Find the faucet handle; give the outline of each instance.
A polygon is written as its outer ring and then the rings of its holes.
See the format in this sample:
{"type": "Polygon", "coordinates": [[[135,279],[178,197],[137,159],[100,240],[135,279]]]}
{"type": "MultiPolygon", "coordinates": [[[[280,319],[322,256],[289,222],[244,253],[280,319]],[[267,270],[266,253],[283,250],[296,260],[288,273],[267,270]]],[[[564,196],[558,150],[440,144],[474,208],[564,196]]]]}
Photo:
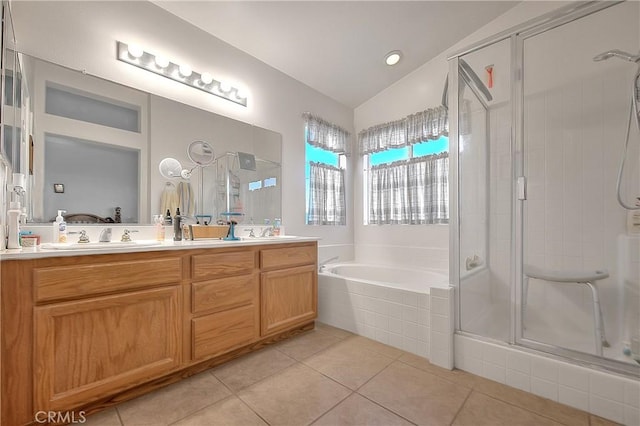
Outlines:
{"type": "Polygon", "coordinates": [[[254,228],[248,228],[243,230],[246,231],[244,232],[249,231],[249,237],[253,238],[255,237],[254,228]]]}
{"type": "Polygon", "coordinates": [[[132,240],[130,234],[134,232],[139,232],[136,230],[132,230],[124,229],[123,232],[123,234],[121,238],[121,242],[131,242],[132,240]]]}
{"type": "Polygon", "coordinates": [[[78,242],[79,243],[89,243],[90,241],[88,236],[87,235],[85,230],[81,230],[80,232],[80,236],[78,242]]]}

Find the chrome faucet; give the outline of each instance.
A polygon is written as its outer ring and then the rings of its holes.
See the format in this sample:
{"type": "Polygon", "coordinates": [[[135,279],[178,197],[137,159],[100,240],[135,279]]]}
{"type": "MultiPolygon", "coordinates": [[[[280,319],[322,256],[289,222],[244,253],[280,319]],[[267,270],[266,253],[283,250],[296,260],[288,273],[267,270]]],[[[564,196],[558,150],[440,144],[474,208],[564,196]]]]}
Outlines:
{"type": "Polygon", "coordinates": [[[107,228],[103,228],[100,234],[99,238],[99,242],[110,242],[111,240],[112,232],[112,228],[108,227],[107,228]]]}
{"type": "Polygon", "coordinates": [[[339,259],[339,256],[335,256],[320,262],[319,267],[319,273],[323,273],[326,268],[326,265],[331,262],[339,259]]]}
{"type": "Polygon", "coordinates": [[[249,233],[248,237],[253,238],[255,238],[254,228],[248,228],[243,230],[246,232],[249,231],[249,233]]]}

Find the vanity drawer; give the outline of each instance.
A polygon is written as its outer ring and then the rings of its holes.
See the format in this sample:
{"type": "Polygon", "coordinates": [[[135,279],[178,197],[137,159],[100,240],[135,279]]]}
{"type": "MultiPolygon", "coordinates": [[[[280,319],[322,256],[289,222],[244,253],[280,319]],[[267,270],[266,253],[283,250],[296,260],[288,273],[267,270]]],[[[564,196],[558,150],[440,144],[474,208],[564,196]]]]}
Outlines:
{"type": "Polygon", "coordinates": [[[182,278],[182,259],[178,257],[169,257],[169,258],[129,261],[111,262],[107,263],[69,266],[34,268],[33,275],[36,302],[42,302],[81,297],[100,294],[119,292],[126,290],[139,289],[158,285],[179,283],[182,278]]]}
{"type": "Polygon", "coordinates": [[[266,269],[277,269],[310,264],[315,264],[317,257],[317,251],[315,243],[309,245],[269,249],[261,250],[260,254],[261,268],[266,269]]]}
{"type": "Polygon", "coordinates": [[[201,317],[192,320],[193,346],[193,359],[196,360],[219,355],[257,340],[259,336],[259,308],[257,304],[250,305],[224,311],[201,317]]]}
{"type": "Polygon", "coordinates": [[[200,314],[207,311],[216,312],[230,309],[250,304],[257,304],[259,296],[259,282],[257,273],[235,277],[231,277],[208,281],[200,282],[192,284],[192,310],[193,314],[200,314]]]}
{"type": "Polygon", "coordinates": [[[192,276],[193,280],[203,280],[221,277],[253,273],[256,266],[256,256],[255,251],[248,249],[241,251],[234,251],[205,254],[196,255],[192,256],[192,276]]]}

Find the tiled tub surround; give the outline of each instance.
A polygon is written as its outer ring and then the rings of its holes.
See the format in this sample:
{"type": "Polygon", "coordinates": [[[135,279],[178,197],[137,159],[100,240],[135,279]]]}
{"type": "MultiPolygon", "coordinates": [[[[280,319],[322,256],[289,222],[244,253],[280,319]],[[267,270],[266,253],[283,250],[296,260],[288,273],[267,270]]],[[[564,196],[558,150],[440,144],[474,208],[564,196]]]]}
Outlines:
{"type": "Polygon", "coordinates": [[[406,269],[367,264],[349,263],[327,265],[327,269],[318,275],[318,301],[319,321],[332,325],[429,359],[436,365],[446,368],[453,368],[453,290],[447,286],[448,279],[446,275],[434,271],[406,269]]]}
{"type": "Polygon", "coordinates": [[[489,343],[460,335],[455,335],[455,367],[485,378],[555,401],[628,426],[640,426],[640,381],[611,374],[511,348],[507,346],[489,343]]]}

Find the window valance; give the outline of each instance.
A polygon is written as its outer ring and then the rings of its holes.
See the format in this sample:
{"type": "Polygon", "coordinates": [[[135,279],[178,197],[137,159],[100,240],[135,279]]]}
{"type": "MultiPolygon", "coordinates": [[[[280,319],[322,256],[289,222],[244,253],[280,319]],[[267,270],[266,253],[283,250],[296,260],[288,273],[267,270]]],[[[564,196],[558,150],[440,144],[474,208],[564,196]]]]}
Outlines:
{"type": "Polygon", "coordinates": [[[349,132],[334,124],[324,120],[307,112],[303,114],[307,130],[307,142],[312,145],[335,153],[346,154],[351,154],[350,136],[349,132]]]}
{"type": "Polygon", "coordinates": [[[360,152],[362,155],[385,150],[391,148],[398,148],[417,143],[438,139],[439,137],[448,135],[448,113],[445,107],[440,106],[410,115],[400,120],[374,126],[360,132],[359,137],[360,152]]]}

